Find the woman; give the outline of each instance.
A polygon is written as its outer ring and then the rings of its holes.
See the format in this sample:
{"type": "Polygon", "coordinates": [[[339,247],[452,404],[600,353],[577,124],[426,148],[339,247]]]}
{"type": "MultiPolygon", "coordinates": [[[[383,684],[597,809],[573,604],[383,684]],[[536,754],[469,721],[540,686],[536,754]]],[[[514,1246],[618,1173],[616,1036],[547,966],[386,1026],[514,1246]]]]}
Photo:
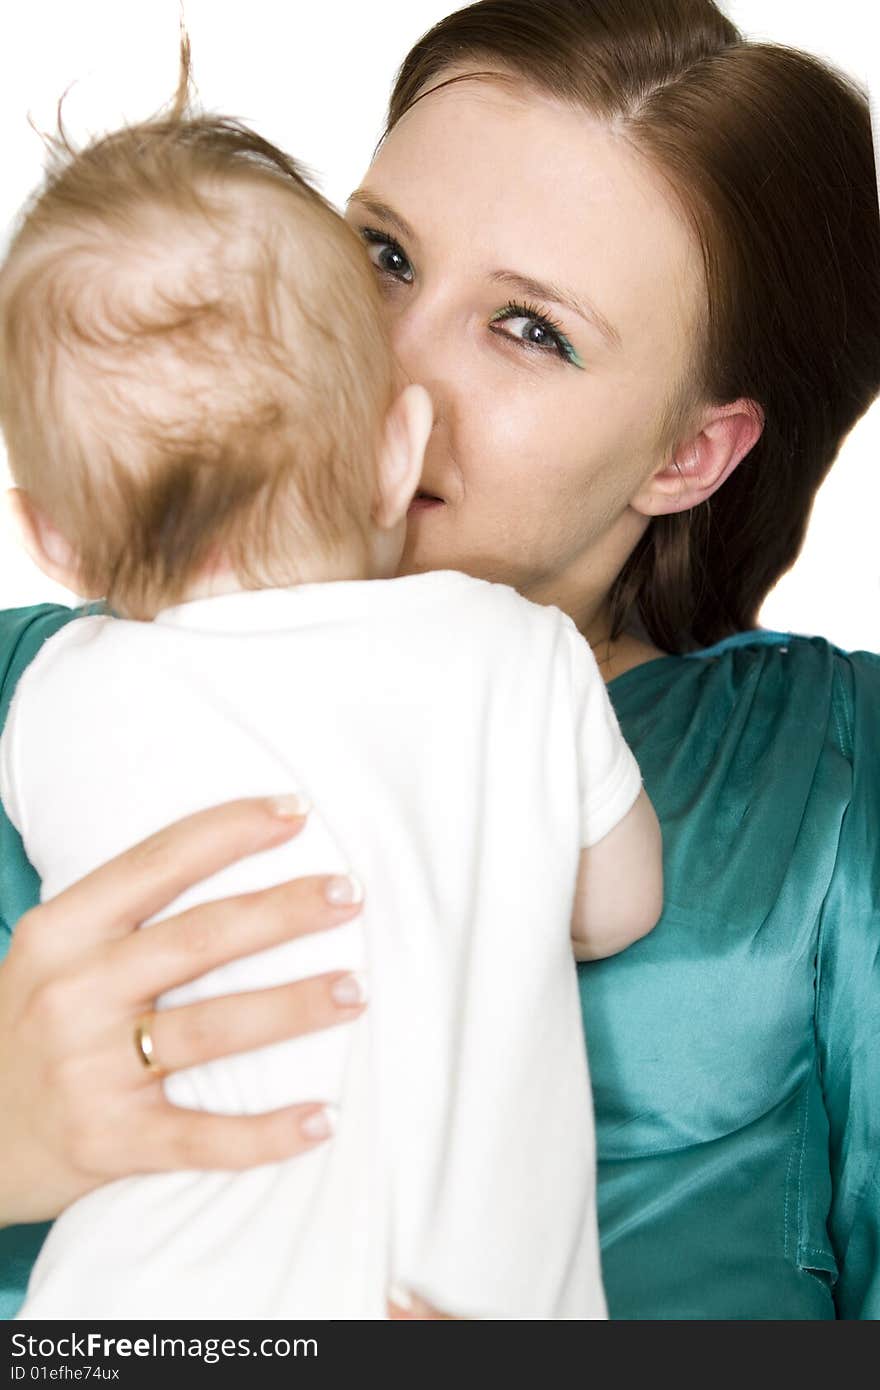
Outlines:
{"type": "MultiPolygon", "coordinates": [[[[872,1318],[880,1315],[878,1162],[878,953],[880,876],[874,851],[880,761],[868,726],[880,695],[880,658],[842,655],[823,642],[751,631],[762,597],[798,554],[813,497],[845,434],[880,389],[880,233],[867,107],[851,87],[805,56],[747,44],[707,0],[484,0],[438,24],[405,59],[392,95],[388,133],[347,212],[377,269],[403,371],[432,390],[437,418],[404,557],[407,571],[458,567],[567,610],[593,645],[665,831],[667,907],[654,933],[620,957],[580,969],[597,1111],[604,1274],[614,1318],[872,1318]]],[[[261,805],[233,805],[168,830],[43,907],[4,827],[2,916],[18,925],[0,977],[0,1041],[7,1136],[0,1219],[45,1221],[81,1192],[126,1172],[180,1166],[238,1166],[291,1154],[313,1142],[300,1113],[238,1119],[173,1112],[133,1048],[134,1029],[156,994],[228,957],[342,920],[358,909],[326,903],[319,881],[294,883],[242,905],[214,905],[134,936],[132,927],[219,865],[297,831],[261,805]],[[57,960],[59,921],[70,944],[57,960]]],[[[336,977],[160,1015],[151,1028],[157,1058],[171,1069],[354,1017],[360,1006],[333,1002],[336,977]]],[[[71,615],[45,607],[4,616],[4,703],[39,643],[71,615]]],[[[13,1309],[41,1232],[6,1231],[13,1309]]]]}

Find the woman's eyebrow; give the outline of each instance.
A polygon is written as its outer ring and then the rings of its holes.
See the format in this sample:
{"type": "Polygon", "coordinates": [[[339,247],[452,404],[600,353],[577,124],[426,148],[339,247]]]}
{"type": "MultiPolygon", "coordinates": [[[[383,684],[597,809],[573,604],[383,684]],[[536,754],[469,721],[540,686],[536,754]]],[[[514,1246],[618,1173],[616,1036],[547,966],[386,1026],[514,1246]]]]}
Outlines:
{"type": "MultiPolygon", "coordinates": [[[[548,283],[508,270],[500,269],[490,273],[488,278],[491,282],[511,289],[523,295],[551,301],[567,308],[596,328],[612,349],[619,350],[622,346],[622,340],[618,331],[594,304],[552,283],[548,283]]],[[[350,195],[349,202],[357,202],[376,217],[388,223],[398,231],[400,235],[418,246],[418,237],[408,222],[390,206],[365,187],[356,190],[350,195]]]]}
{"type": "Polygon", "coordinates": [[[359,188],[350,195],[348,202],[356,201],[378,218],[389,223],[404,237],[414,243],[418,244],[418,238],[412,228],[401,215],[366,188],[359,188]]]}
{"type": "Polygon", "coordinates": [[[551,283],[545,283],[509,270],[496,270],[489,275],[491,282],[511,288],[524,295],[554,302],[574,312],[597,329],[612,348],[619,350],[622,346],[622,340],[617,330],[595,305],[551,283]]]}

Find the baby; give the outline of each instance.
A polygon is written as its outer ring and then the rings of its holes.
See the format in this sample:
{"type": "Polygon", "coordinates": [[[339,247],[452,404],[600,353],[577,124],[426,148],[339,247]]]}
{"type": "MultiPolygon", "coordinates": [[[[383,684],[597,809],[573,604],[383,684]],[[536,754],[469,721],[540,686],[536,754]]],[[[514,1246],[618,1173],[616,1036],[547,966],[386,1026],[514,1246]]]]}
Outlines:
{"type": "Polygon", "coordinates": [[[287,844],[233,866],[181,896],[165,913],[313,873],[353,873],[366,889],[363,911],[350,924],[231,963],[157,1000],[157,1009],[340,969],[361,971],[371,1006],[352,1024],[168,1075],[162,1084],[177,1105],[240,1114],[326,1098],[337,1118],[333,1138],[295,1159],[242,1172],[176,1172],[117,1180],[75,1203],[55,1222],[32,1276],[22,1318],[383,1318],[392,1281],[454,1315],[475,1318],[604,1318],[596,1228],[593,1117],[573,957],[613,954],[650,930],[661,910],[660,832],[588,645],[561,610],[531,604],[508,587],[445,571],[394,579],[433,418],[429,394],[416,384],[397,391],[373,272],[357,236],[303,178],[296,162],[233,120],[189,115],[179,102],[172,115],[117,132],[59,163],[25,215],[0,274],[0,414],[16,483],[16,509],[30,552],[48,575],[106,607],[75,619],[47,642],[20,682],[0,745],[0,795],[50,898],[126,847],[194,810],[235,797],[299,792],[312,806],[304,832],[287,844]]]}

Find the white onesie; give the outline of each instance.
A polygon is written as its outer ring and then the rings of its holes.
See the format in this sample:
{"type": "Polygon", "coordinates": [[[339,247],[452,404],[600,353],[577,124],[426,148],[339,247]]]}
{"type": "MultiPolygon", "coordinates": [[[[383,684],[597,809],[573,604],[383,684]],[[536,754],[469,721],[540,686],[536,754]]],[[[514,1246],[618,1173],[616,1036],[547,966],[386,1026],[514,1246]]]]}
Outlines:
{"type": "Polygon", "coordinates": [[[365,970],[370,1004],[357,1022],[169,1075],[162,1084],[175,1104],[226,1113],[256,1112],[301,1101],[332,1101],[340,1107],[335,1136],[302,1156],[242,1172],[177,1172],[116,1180],[71,1205],[55,1223],[34,1269],[22,1318],[382,1318],[392,1279],[454,1315],[490,1318],[600,1318],[606,1316],[597,1252],[593,1118],[569,925],[580,849],[603,838],[632,806],[640,787],[639,769],[620,731],[590,648],[559,609],[530,604],[509,588],[448,571],[392,580],[342,581],[194,600],[163,611],[151,624],[94,616],[73,621],[48,641],[20,680],[0,747],[0,796],[40,877],[44,900],[160,827],[203,807],[236,797],[304,791],[314,804],[302,835],[215,874],[159,914],[313,873],[352,871],[365,886],[365,908],[352,922],[228,964],[161,997],[159,1008],[347,968],[365,970]]]}

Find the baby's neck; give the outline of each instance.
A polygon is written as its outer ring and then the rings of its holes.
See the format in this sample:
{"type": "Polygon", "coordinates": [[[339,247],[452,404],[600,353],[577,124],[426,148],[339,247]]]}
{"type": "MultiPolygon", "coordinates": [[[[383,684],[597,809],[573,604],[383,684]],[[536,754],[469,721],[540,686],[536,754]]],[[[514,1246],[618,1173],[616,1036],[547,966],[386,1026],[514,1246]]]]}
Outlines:
{"type": "Polygon", "coordinates": [[[287,576],[259,585],[245,585],[229,567],[220,566],[194,580],[177,602],[183,602],[241,592],[250,588],[291,587],[298,584],[317,583],[371,579],[379,576],[363,556],[317,556],[299,561],[287,576]]]}

